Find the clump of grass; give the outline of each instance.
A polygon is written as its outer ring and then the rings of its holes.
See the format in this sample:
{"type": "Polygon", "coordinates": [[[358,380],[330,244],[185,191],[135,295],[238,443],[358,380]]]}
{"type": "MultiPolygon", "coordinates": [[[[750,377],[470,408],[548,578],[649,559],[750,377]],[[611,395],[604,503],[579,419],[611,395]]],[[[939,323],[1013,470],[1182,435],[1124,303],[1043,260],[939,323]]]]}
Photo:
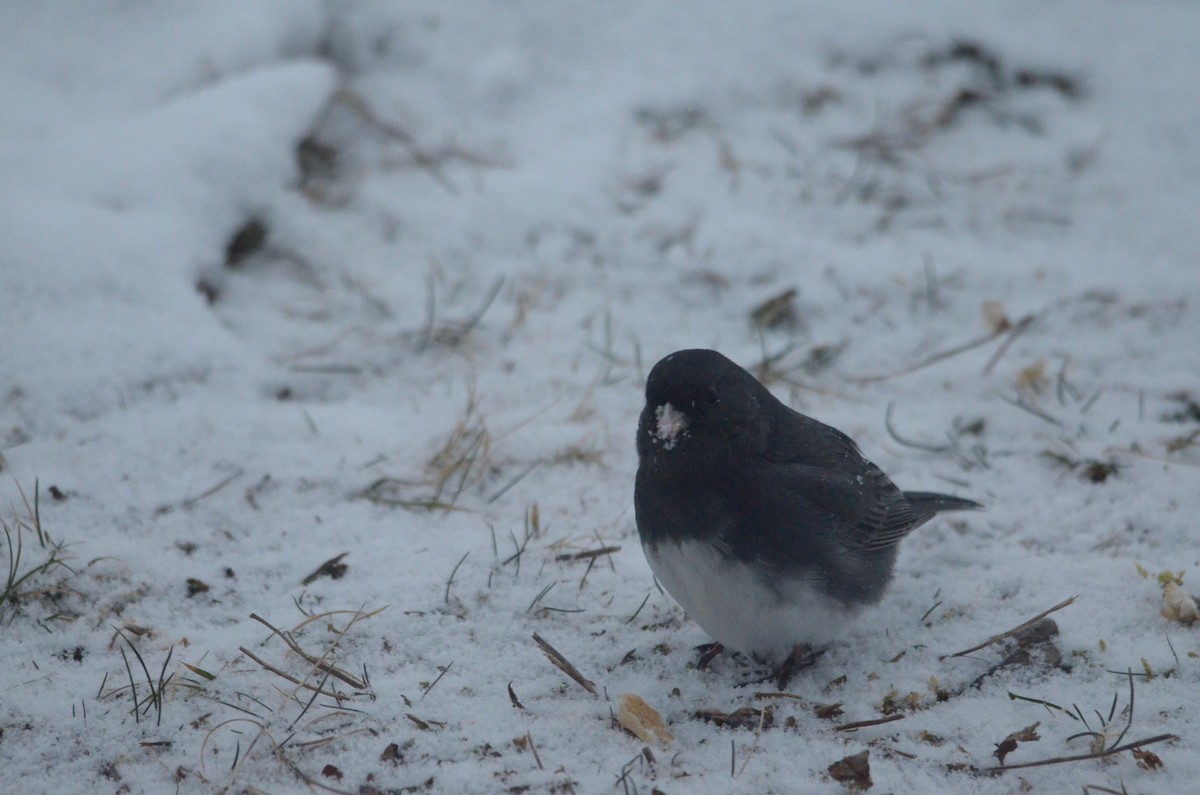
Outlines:
{"type": "Polygon", "coordinates": [[[467,488],[480,484],[488,472],[490,461],[491,434],[480,412],[476,395],[472,391],[463,414],[425,465],[426,476],[423,481],[413,481],[391,477],[385,477],[375,481],[362,492],[362,496],[376,503],[411,509],[452,510],[457,508],[459,499],[467,488]],[[418,493],[413,495],[414,486],[418,493]]]}
{"type": "MultiPolygon", "coordinates": [[[[351,704],[362,699],[372,700],[376,697],[364,662],[361,675],[334,664],[344,639],[355,625],[387,608],[338,610],[309,615],[290,630],[281,629],[256,613],[249,615],[272,633],[253,648],[239,646],[239,653],[279,680],[273,686],[279,697],[275,706],[239,688],[230,700],[228,688],[207,688],[204,695],[216,703],[241,713],[218,721],[208,731],[199,749],[200,766],[195,775],[203,780],[222,773],[207,770],[206,762],[218,757],[217,751],[207,752],[211,743],[233,743],[232,760],[224,774],[228,782],[222,791],[236,789],[235,782],[259,762],[273,759],[313,788],[339,792],[321,784],[314,775],[304,770],[311,765],[304,756],[310,751],[355,736],[376,731],[363,723],[370,718],[351,704]],[[309,650],[303,647],[303,629],[314,622],[322,622],[334,638],[319,649],[309,650]],[[288,648],[270,653],[264,649],[275,638],[288,648]],[[342,627],[331,624],[335,616],[351,616],[342,627]],[[338,680],[350,686],[352,693],[337,687],[338,680]]],[[[192,666],[187,667],[195,673],[211,677],[192,666]]],[[[441,726],[442,722],[428,721],[427,726],[441,726]]],[[[407,707],[412,703],[401,694],[407,707]]]]}
{"type": "Polygon", "coordinates": [[[1094,728],[1077,705],[1072,704],[1070,709],[1045,700],[1008,693],[1010,700],[1020,700],[1040,705],[1052,714],[1058,713],[1082,724],[1086,730],[1067,737],[1067,741],[1085,737],[1089,738],[1089,753],[1072,756],[1064,756],[1005,766],[1002,758],[1000,767],[987,768],[987,772],[996,773],[1003,771],[1096,759],[1115,755],[1127,750],[1133,750],[1139,766],[1148,769],[1162,764],[1153,753],[1137,750],[1144,746],[1161,742],[1178,740],[1177,735],[1163,734],[1121,745],[1133,723],[1135,691],[1134,685],[1135,677],[1143,675],[1128,671],[1109,671],[1128,679],[1129,687],[1129,701],[1121,714],[1127,716],[1123,728],[1116,719],[1119,693],[1114,694],[1107,717],[1098,710],[1093,710],[1099,723],[1098,728],[1094,728]]]}
{"type": "Polygon", "coordinates": [[[39,580],[61,568],[73,575],[74,571],[66,562],[65,544],[53,541],[43,528],[40,519],[39,499],[40,495],[36,480],[32,505],[18,484],[26,515],[16,517],[11,523],[0,518],[0,526],[4,531],[7,562],[7,572],[0,590],[0,621],[8,608],[14,608],[22,602],[39,595],[58,591],[60,586],[38,587],[39,580]],[[37,546],[31,553],[26,551],[34,540],[37,546]]]}
{"type": "Polygon", "coordinates": [[[475,464],[486,462],[490,451],[490,434],[484,420],[480,414],[477,396],[471,392],[465,411],[442,445],[429,460],[426,467],[434,488],[434,502],[449,494],[451,504],[455,503],[465,486],[469,484],[472,473],[480,473],[475,464]]]}
{"type": "MultiPolygon", "coordinates": [[[[155,726],[161,726],[164,701],[167,687],[172,684],[175,674],[167,672],[175,647],[171,646],[159,670],[157,677],[152,673],[136,644],[121,628],[114,627],[116,635],[124,642],[125,646],[118,646],[129,681],[128,687],[132,704],[130,711],[137,723],[153,708],[156,714],[155,726]],[[146,681],[147,691],[144,696],[139,695],[137,679],[125,650],[126,645],[133,654],[146,681]]],[[[102,698],[123,692],[124,688],[118,688],[108,693],[103,693],[103,682],[101,688],[102,698]]]]}

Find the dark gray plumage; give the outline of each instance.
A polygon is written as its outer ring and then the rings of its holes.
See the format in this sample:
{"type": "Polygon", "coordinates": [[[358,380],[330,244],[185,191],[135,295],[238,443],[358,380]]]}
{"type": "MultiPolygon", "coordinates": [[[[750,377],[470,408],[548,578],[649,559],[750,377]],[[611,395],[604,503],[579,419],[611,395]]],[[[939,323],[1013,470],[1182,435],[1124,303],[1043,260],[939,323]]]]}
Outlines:
{"type": "Polygon", "coordinates": [[[637,436],[639,463],[635,487],[635,516],[644,550],[659,581],[709,634],[724,645],[745,652],[768,653],[802,643],[827,642],[856,609],[880,600],[891,577],[900,539],[941,511],[980,508],[974,501],[936,493],[901,491],[844,433],[795,411],[779,401],[748,372],[714,350],[683,350],[665,357],[650,371],[637,436]]]}

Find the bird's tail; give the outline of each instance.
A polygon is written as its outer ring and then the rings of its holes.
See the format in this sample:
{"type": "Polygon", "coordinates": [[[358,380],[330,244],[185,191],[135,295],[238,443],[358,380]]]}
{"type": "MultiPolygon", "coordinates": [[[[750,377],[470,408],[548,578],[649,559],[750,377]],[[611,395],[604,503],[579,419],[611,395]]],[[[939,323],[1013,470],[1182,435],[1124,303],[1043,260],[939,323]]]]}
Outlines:
{"type": "Polygon", "coordinates": [[[907,501],[915,508],[920,511],[928,511],[935,513],[944,511],[981,509],[983,506],[971,500],[933,492],[908,491],[903,493],[907,501]]]}

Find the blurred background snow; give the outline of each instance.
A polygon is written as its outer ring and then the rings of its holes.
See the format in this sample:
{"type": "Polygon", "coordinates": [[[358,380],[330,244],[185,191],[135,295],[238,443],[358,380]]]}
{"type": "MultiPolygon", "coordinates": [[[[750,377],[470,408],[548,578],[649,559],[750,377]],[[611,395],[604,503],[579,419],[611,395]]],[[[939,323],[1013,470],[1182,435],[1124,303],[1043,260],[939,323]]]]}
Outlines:
{"type": "Polygon", "coordinates": [[[1174,3],[671,3],[275,3],[5,4],[0,11],[0,427],[8,577],[0,610],[0,790],[283,791],[318,785],[342,791],[840,792],[829,765],[866,748],[877,791],[1113,790],[1182,792],[1197,775],[1197,634],[1163,609],[1163,583],[1196,580],[1200,398],[1200,103],[1195,102],[1200,8],[1174,3]],[[633,432],[644,374],[660,356],[682,347],[716,347],[758,373],[790,404],[846,431],[903,487],[953,490],[986,503],[987,512],[928,525],[905,542],[891,596],[789,686],[801,699],[754,699],[753,664],[731,659],[697,672],[693,647],[707,639],[651,581],[632,523],[633,432]],[[1111,758],[978,777],[1007,735],[1040,720],[1039,740],[1019,742],[1006,764],[1077,754],[1168,732],[1180,739],[1111,758]],[[675,741],[651,753],[611,721],[620,693],[637,693],[669,722],[675,741]],[[1076,594],[1051,637],[948,658],[1076,594]],[[248,615],[254,612],[351,673],[360,687],[315,669],[248,615]],[[538,631],[600,687],[595,699],[550,665],[530,637],[538,631]],[[750,707],[753,718],[725,728],[699,716],[750,707]],[[303,689],[244,654],[241,648],[336,697],[303,689]],[[905,719],[847,733],[836,724],[895,715],[905,719]]]}

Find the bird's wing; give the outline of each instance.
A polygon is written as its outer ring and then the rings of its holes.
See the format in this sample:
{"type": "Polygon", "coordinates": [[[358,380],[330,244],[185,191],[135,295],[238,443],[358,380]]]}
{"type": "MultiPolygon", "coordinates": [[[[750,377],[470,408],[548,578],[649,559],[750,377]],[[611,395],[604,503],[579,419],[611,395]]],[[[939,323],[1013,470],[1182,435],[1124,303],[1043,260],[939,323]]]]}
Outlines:
{"type": "Polygon", "coordinates": [[[795,532],[821,532],[835,536],[844,548],[864,552],[884,551],[894,546],[913,529],[933,516],[937,509],[931,505],[910,502],[885,473],[863,456],[856,443],[841,431],[797,412],[779,403],[768,411],[770,429],[763,459],[782,473],[793,501],[798,500],[810,510],[815,521],[806,521],[795,532]]]}
{"type": "Polygon", "coordinates": [[[912,505],[883,472],[868,462],[864,462],[857,475],[845,475],[822,468],[801,464],[789,464],[781,467],[788,491],[810,507],[825,525],[818,531],[837,536],[842,547],[863,552],[882,551],[894,546],[913,529],[933,516],[935,511],[912,505]]]}

